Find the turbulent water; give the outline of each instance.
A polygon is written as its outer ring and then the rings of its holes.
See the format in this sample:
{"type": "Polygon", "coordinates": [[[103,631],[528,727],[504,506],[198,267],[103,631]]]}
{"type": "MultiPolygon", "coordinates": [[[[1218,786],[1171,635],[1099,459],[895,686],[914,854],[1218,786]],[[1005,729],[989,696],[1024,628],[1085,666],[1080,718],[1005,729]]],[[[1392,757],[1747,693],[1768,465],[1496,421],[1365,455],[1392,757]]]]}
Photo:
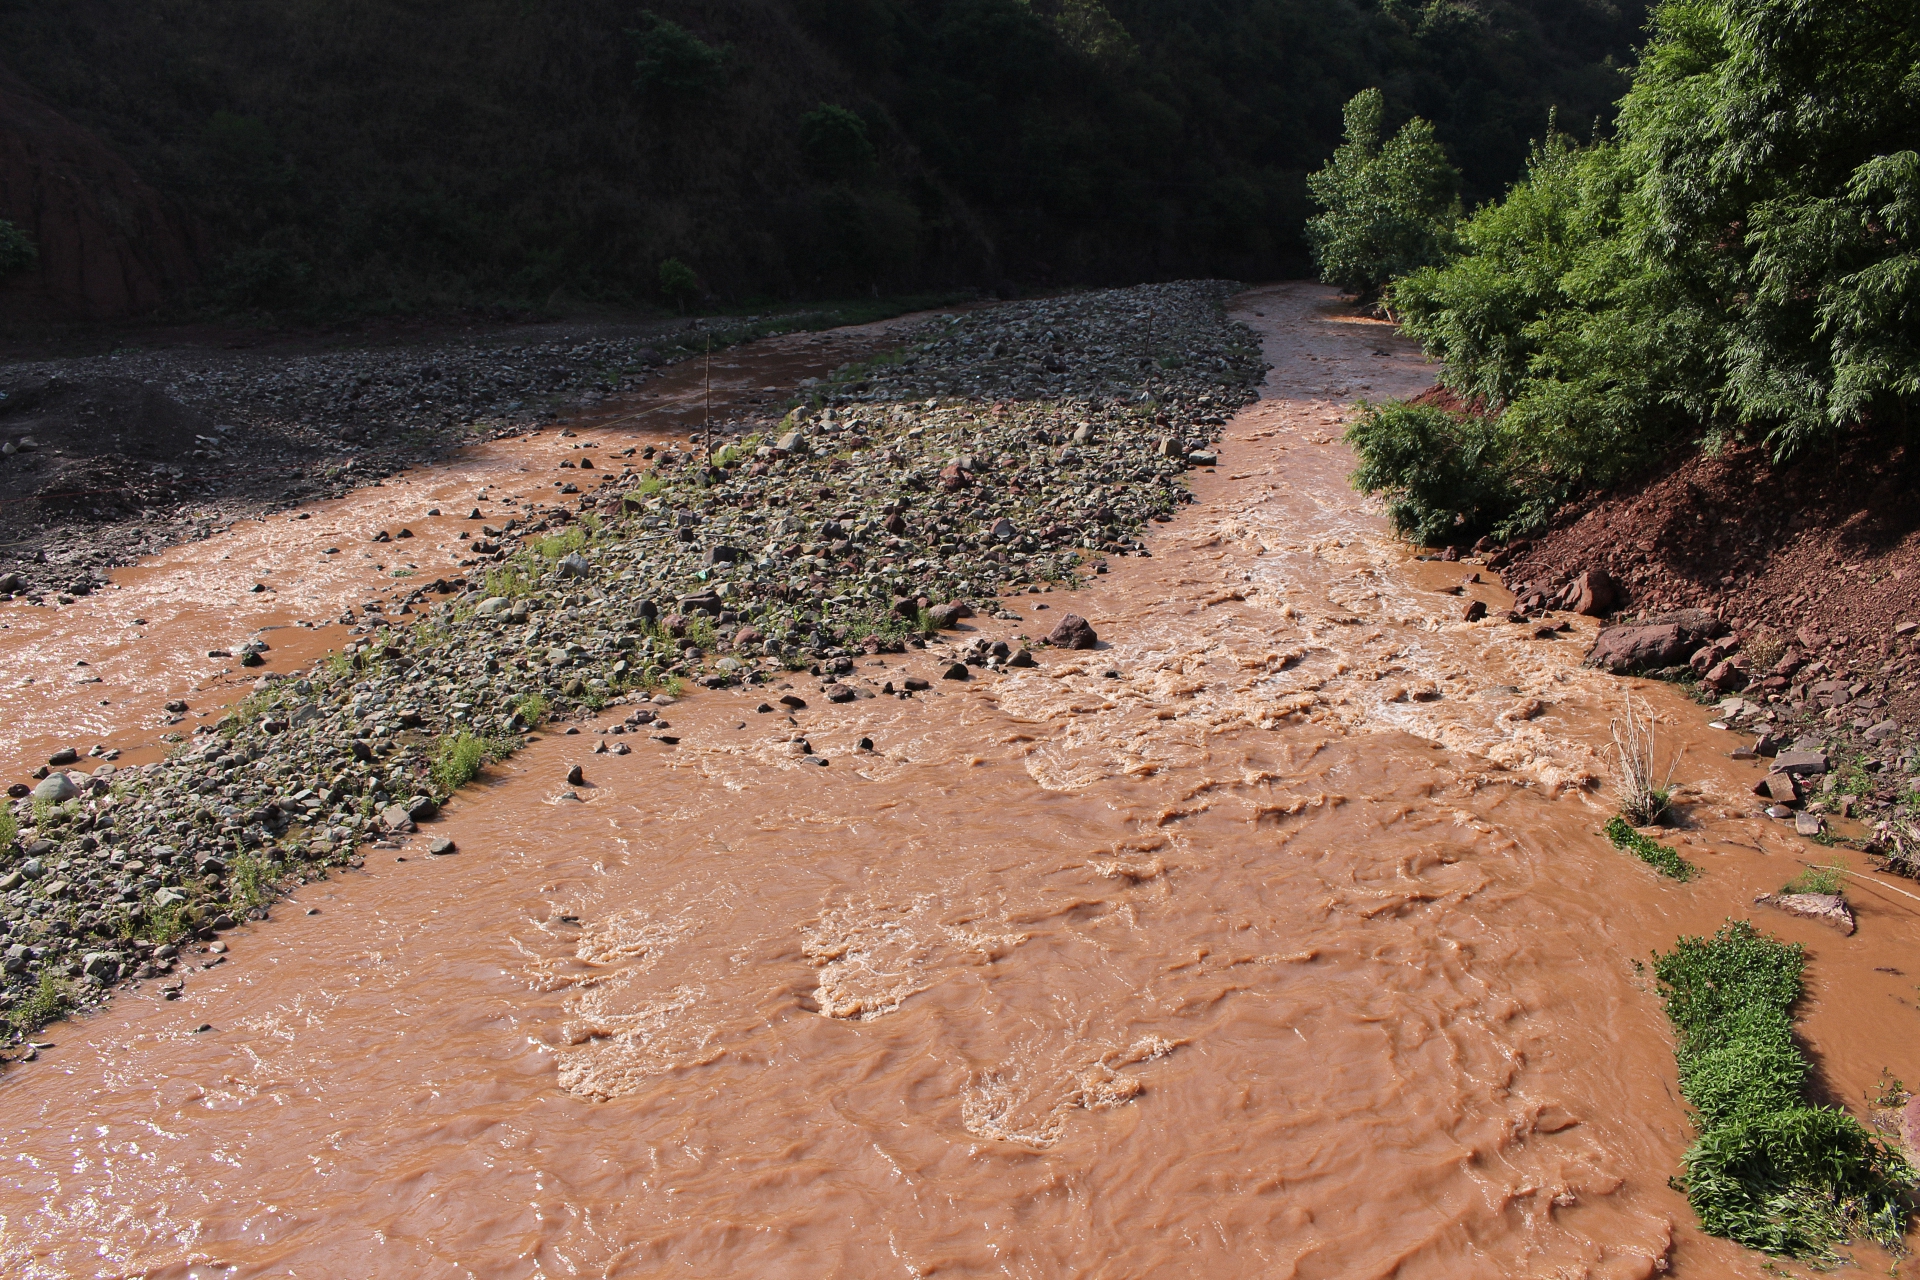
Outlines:
{"type": "MultiPolygon", "coordinates": [[[[228,934],[230,961],[192,974],[177,1002],[143,989],[44,1037],[55,1045],[0,1085],[0,1262],[14,1275],[1341,1277],[1760,1276],[1760,1258],[1699,1235],[1668,1181],[1689,1138],[1663,1015],[1634,960],[1736,912],[1799,869],[1808,847],[1751,815],[1750,772],[1694,705],[1643,685],[1692,788],[1682,849],[1707,875],[1676,886],[1604,844],[1597,747],[1629,684],[1580,669],[1591,622],[1549,641],[1505,624],[1460,622],[1466,601],[1508,602],[1468,566],[1415,562],[1347,483],[1341,425],[1354,399],[1418,391],[1431,372],[1392,329],[1347,315],[1324,289],[1294,285],[1246,293],[1236,304],[1276,365],[1260,401],[1234,418],[1193,505],[1088,591],[1017,597],[1018,621],[973,620],[980,635],[1042,634],[1069,607],[1091,619],[1105,646],[922,696],[759,714],[759,691],[706,692],[673,709],[678,746],[590,756],[594,735],[546,737],[464,796],[435,828],[460,843],[452,859],[370,852],[366,869],[306,887],[264,923],[228,934]]],[[[1913,1078],[1915,904],[1861,881],[1856,938],[1779,916],[1762,924],[1813,949],[1805,1035],[1832,1099],[1855,1104],[1883,1066],[1913,1078]]],[[[217,538],[150,569],[185,600],[226,572],[217,538]]],[[[54,724],[86,697],[50,678],[19,697],[54,724]]],[[[938,675],[929,653],[862,660],[863,680],[938,675]]],[[[327,518],[377,524],[391,488],[360,494],[327,518]]],[[[131,697],[169,697],[165,662],[128,676],[131,697]]],[[[475,478],[417,476],[413,497],[475,478]]]]}

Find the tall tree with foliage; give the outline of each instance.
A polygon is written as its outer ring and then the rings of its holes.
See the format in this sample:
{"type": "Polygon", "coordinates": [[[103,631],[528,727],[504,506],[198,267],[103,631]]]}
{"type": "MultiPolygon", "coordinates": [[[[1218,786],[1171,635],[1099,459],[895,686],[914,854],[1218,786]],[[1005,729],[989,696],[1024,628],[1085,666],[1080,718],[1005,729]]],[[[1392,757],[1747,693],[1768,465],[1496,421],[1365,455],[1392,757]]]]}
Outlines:
{"type": "Polygon", "coordinates": [[[1365,487],[1393,494],[1408,528],[1515,533],[1543,524],[1570,495],[1619,482],[1675,446],[1735,437],[1763,440],[1781,461],[1862,422],[1908,425],[1920,393],[1920,111],[1920,9],[1909,0],[1666,0],[1618,118],[1618,137],[1583,147],[1554,136],[1535,150],[1526,179],[1464,223],[1459,254],[1443,266],[1415,270],[1390,288],[1392,305],[1443,367],[1442,382],[1492,418],[1491,427],[1433,409],[1381,408],[1357,431],[1365,487]],[[1502,475],[1500,505],[1450,503],[1405,435],[1413,430],[1472,438],[1479,459],[1502,475]]]}
{"type": "Polygon", "coordinates": [[[33,268],[38,263],[38,249],[29,235],[10,221],[0,219],[0,281],[33,268]]]}
{"type": "Polygon", "coordinates": [[[1370,88],[1353,97],[1344,109],[1345,139],[1325,168],[1307,178],[1308,190],[1324,211],[1307,222],[1308,240],[1324,281],[1352,292],[1371,296],[1396,276],[1443,260],[1460,215],[1458,171],[1450,163],[1429,122],[1416,116],[1382,144],[1386,102],[1381,90],[1370,88]]]}

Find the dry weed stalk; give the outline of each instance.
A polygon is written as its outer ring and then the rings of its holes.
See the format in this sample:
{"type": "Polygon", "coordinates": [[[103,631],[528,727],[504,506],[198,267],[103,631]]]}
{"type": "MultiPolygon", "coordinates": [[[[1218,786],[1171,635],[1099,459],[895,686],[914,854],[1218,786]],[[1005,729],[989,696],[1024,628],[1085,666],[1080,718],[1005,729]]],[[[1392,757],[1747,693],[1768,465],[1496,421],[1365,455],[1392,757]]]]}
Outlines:
{"type": "Polygon", "coordinates": [[[1654,825],[1665,815],[1671,803],[1672,791],[1671,778],[1683,752],[1674,754],[1664,778],[1656,782],[1656,745],[1655,722],[1651,709],[1644,703],[1637,704],[1630,694],[1626,700],[1624,719],[1609,721],[1612,738],[1611,766],[1620,800],[1620,813],[1635,827],[1654,825]]]}

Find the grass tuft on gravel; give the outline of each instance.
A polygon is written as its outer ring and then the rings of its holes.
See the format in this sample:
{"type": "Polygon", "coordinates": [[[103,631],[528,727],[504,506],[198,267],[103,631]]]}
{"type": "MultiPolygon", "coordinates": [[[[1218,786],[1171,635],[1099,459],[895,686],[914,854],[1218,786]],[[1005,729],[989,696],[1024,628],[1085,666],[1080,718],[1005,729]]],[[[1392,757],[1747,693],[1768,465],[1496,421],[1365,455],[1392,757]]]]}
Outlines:
{"type": "Polygon", "coordinates": [[[1664,876],[1683,882],[1690,880],[1699,874],[1699,869],[1680,855],[1676,850],[1640,834],[1622,817],[1616,816],[1605,825],[1604,834],[1615,847],[1632,854],[1664,876]]]}
{"type": "Polygon", "coordinates": [[[1916,1174],[1906,1160],[1839,1108],[1807,1105],[1803,1091],[1810,1068],[1793,1039],[1791,1009],[1802,993],[1803,949],[1763,934],[1747,921],[1729,920],[1712,938],[1681,937],[1669,954],[1654,956],[1657,985],[1677,1037],[1676,1057],[1682,1093],[1695,1110],[1698,1138],[1683,1158],[1681,1186],[1705,1231],[1765,1252],[1822,1261],[1837,1261],[1836,1245],[1865,1236],[1898,1253],[1907,1227],[1916,1174]]]}
{"type": "Polygon", "coordinates": [[[71,988],[65,980],[49,970],[42,969],[36,989],[9,1014],[9,1021],[15,1032],[26,1032],[52,1021],[66,1012],[71,1003],[71,988]]]}
{"type": "Polygon", "coordinates": [[[432,777],[446,795],[450,795],[476,778],[486,764],[503,757],[507,753],[502,744],[469,732],[459,732],[436,739],[430,771],[432,777]]]}

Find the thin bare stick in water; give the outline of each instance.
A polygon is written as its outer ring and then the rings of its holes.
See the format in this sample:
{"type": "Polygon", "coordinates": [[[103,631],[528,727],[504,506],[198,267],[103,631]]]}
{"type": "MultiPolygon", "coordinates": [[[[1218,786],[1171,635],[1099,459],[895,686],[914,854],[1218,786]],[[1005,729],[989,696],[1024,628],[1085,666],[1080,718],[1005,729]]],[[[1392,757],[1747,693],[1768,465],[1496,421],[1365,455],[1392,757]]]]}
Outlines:
{"type": "Polygon", "coordinates": [[[1668,811],[1672,793],[1671,779],[1683,751],[1674,755],[1664,778],[1656,783],[1656,745],[1655,722],[1651,709],[1643,703],[1637,706],[1630,694],[1626,700],[1624,719],[1610,720],[1612,740],[1610,763],[1620,800],[1620,812],[1633,826],[1648,826],[1657,823],[1668,811]]]}

